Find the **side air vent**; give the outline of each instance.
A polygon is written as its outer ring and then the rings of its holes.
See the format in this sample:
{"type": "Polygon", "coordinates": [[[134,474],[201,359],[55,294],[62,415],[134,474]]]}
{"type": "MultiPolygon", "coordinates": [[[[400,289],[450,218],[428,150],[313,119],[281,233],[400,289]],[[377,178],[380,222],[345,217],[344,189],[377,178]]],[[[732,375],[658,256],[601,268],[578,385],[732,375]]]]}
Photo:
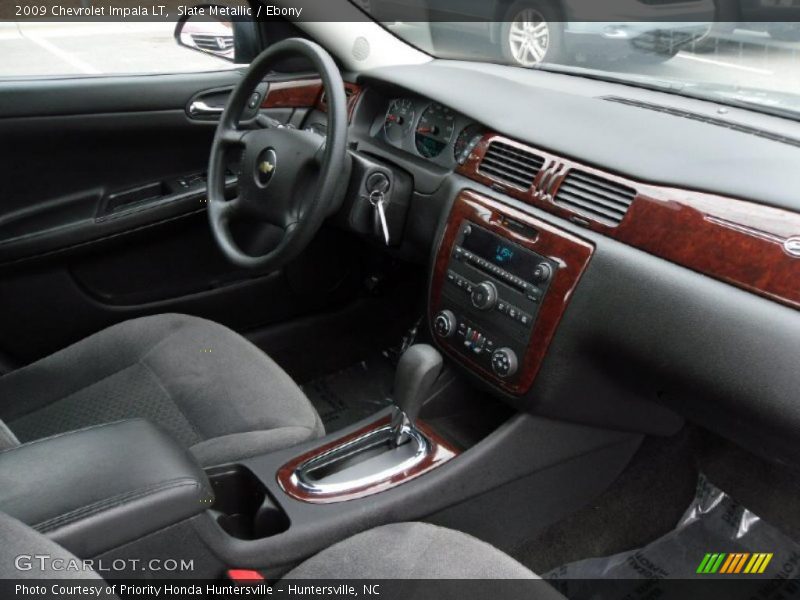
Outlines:
{"type": "Polygon", "coordinates": [[[575,211],[594,220],[610,225],[617,225],[622,221],[636,194],[634,189],[621,185],[582,171],[572,169],[559,187],[554,200],[555,204],[575,211]]]}
{"type": "Polygon", "coordinates": [[[544,164],[544,158],[530,152],[500,141],[492,141],[489,146],[478,168],[479,173],[492,178],[527,190],[531,187],[537,174],[544,164]]]}
{"type": "MultiPolygon", "coordinates": [[[[345,95],[348,101],[349,102],[354,94],[355,94],[355,90],[349,87],[345,87],[345,95]]],[[[326,93],[327,92],[323,91],[320,97],[320,103],[327,104],[326,93]]]]}
{"type": "MultiPolygon", "coordinates": [[[[345,93],[348,109],[351,110],[356,90],[350,87],[346,86],[345,89],[345,93]]],[[[326,92],[323,90],[319,100],[319,105],[325,109],[327,109],[327,103],[326,92]]]]}

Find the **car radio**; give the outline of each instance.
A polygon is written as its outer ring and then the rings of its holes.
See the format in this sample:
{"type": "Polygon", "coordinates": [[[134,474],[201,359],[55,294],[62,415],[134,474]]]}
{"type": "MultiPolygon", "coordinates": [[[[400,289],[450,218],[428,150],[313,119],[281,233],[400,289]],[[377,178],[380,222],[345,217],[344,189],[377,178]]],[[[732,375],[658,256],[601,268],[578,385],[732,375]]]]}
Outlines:
{"type": "Polygon", "coordinates": [[[433,319],[433,330],[441,341],[502,379],[513,381],[520,368],[520,358],[525,356],[537,314],[558,267],[557,263],[472,222],[465,220],[458,229],[452,248],[442,288],[439,309],[433,319]]]}

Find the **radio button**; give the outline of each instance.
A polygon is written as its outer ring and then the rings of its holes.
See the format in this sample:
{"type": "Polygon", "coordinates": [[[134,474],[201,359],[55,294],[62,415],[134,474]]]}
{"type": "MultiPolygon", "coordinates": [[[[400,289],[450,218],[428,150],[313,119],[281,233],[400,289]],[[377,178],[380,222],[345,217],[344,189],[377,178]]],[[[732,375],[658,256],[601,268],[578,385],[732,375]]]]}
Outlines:
{"type": "Polygon", "coordinates": [[[530,300],[534,302],[539,302],[542,296],[542,292],[536,287],[531,286],[527,288],[526,297],[530,300]]]}

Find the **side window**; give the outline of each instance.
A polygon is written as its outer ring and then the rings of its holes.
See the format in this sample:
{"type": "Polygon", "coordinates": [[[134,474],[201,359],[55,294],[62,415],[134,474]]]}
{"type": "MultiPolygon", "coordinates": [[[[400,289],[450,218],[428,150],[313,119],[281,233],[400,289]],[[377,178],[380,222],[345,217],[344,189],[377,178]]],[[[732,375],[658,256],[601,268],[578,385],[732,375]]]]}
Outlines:
{"type": "Polygon", "coordinates": [[[190,17],[181,20],[177,27],[175,22],[80,22],[76,21],[46,22],[41,20],[7,21],[0,24],[0,78],[203,72],[235,68],[235,51],[234,28],[230,20],[223,19],[190,17]]]}

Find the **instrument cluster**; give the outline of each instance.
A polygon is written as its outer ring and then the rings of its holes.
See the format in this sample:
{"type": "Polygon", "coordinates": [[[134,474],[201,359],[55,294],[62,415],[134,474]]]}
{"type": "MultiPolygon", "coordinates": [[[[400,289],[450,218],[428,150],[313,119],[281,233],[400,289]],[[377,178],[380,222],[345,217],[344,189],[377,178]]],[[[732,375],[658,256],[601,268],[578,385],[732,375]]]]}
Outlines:
{"type": "Polygon", "coordinates": [[[382,122],[376,122],[373,128],[373,135],[396,147],[441,165],[451,167],[457,164],[463,164],[485,131],[483,127],[446,106],[420,98],[400,97],[389,100],[382,122]]]}

